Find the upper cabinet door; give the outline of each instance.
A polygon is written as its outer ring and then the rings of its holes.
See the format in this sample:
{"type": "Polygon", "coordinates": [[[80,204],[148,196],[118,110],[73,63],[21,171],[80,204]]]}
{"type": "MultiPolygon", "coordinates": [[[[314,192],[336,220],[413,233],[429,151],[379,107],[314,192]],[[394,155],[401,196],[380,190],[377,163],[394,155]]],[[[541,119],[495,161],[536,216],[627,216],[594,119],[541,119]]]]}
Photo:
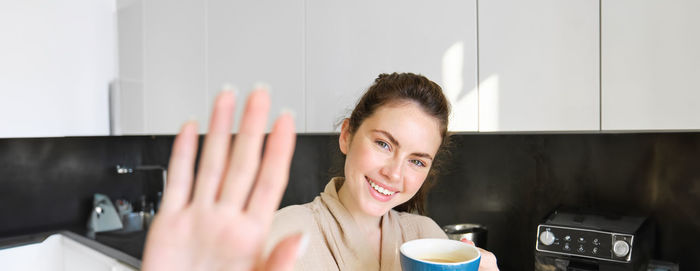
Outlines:
{"type": "Polygon", "coordinates": [[[479,119],[480,131],[545,131],[600,130],[599,92],[599,1],[585,0],[571,0],[567,1],[549,0],[522,1],[518,0],[491,0],[479,2],[479,99],[480,115],[479,119]]]}
{"type": "Polygon", "coordinates": [[[144,96],[143,85],[143,68],[144,60],[143,55],[144,49],[143,42],[144,38],[143,31],[144,1],[126,0],[117,0],[118,56],[118,80],[112,87],[110,101],[110,122],[112,135],[135,134],[141,134],[146,133],[144,96]]]}
{"type": "Polygon", "coordinates": [[[700,2],[695,0],[652,1],[648,0],[615,0],[602,2],[602,129],[607,130],[657,130],[700,129],[700,49],[700,16],[700,2]]]}
{"type": "MultiPolygon", "coordinates": [[[[249,0],[241,1],[219,0],[209,0],[207,10],[207,95],[211,101],[224,84],[231,84],[236,87],[238,94],[236,105],[236,116],[240,117],[243,111],[245,99],[256,83],[268,84],[271,98],[270,120],[267,127],[271,128],[274,119],[284,108],[296,112],[295,126],[297,132],[303,132],[305,126],[304,113],[305,109],[304,78],[304,2],[299,0],[289,1],[263,1],[249,0]]],[[[236,122],[235,132],[240,122],[236,122]]],[[[207,111],[211,109],[210,104],[207,111]]]]}
{"type": "Polygon", "coordinates": [[[148,0],[143,2],[143,79],[145,132],[151,134],[176,134],[183,123],[189,119],[197,120],[200,124],[200,129],[206,129],[206,106],[210,101],[206,99],[205,26],[205,3],[201,1],[148,0]]]}
{"type": "Polygon", "coordinates": [[[359,1],[307,1],[306,6],[306,63],[307,115],[306,132],[333,132],[335,124],[343,118],[347,117],[361,95],[380,73],[403,72],[420,73],[442,86],[453,107],[450,131],[476,131],[478,127],[478,94],[476,88],[476,1],[442,1],[438,4],[430,1],[376,1],[363,0],[359,1]]]}

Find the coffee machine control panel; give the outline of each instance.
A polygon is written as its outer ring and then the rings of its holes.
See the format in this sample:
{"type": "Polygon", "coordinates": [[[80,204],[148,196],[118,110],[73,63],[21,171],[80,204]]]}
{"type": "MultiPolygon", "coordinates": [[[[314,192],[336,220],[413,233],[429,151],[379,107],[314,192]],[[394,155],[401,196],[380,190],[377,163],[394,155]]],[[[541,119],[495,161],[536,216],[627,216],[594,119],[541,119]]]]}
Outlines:
{"type": "Polygon", "coordinates": [[[601,231],[582,228],[576,228],[542,224],[538,226],[536,249],[538,251],[564,255],[575,256],[617,262],[629,262],[631,259],[633,239],[633,235],[601,231]]]}

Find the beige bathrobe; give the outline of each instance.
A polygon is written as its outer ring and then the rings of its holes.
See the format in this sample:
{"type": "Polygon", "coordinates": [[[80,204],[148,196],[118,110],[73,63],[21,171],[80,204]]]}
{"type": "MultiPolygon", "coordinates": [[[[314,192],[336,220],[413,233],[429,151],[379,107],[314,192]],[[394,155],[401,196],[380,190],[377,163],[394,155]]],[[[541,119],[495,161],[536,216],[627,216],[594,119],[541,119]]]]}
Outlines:
{"type": "Polygon", "coordinates": [[[448,238],[435,222],[428,217],[392,210],[381,217],[381,260],[378,262],[368,239],[339,200],[337,190],[344,179],[336,177],[327,184],[324,191],[311,202],[306,204],[289,206],[278,211],[275,215],[266,247],[266,255],[277,242],[288,235],[300,232],[304,232],[309,235],[309,244],[305,253],[296,263],[295,270],[400,270],[399,246],[403,243],[410,240],[422,238],[448,238]]]}

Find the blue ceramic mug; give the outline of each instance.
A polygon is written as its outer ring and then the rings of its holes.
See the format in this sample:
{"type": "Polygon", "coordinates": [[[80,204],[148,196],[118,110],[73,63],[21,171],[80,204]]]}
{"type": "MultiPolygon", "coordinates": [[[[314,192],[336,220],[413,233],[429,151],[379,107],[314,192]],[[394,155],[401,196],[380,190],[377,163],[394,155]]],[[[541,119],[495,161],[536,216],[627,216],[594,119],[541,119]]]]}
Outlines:
{"type": "Polygon", "coordinates": [[[480,251],[474,246],[458,241],[446,239],[416,239],[405,243],[401,245],[400,250],[401,266],[404,271],[426,271],[449,270],[477,271],[478,269],[481,257],[480,251]]]}

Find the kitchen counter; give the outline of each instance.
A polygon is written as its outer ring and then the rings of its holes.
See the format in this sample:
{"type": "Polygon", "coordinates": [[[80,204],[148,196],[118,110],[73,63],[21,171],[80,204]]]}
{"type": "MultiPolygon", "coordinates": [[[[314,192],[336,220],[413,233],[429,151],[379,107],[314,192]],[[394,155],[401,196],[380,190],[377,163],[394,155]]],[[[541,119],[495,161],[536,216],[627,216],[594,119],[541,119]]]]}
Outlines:
{"type": "Polygon", "coordinates": [[[134,232],[124,233],[116,232],[96,233],[95,240],[100,243],[118,250],[123,252],[137,259],[141,260],[143,256],[143,250],[145,242],[147,231],[138,231],[134,232]]]}

